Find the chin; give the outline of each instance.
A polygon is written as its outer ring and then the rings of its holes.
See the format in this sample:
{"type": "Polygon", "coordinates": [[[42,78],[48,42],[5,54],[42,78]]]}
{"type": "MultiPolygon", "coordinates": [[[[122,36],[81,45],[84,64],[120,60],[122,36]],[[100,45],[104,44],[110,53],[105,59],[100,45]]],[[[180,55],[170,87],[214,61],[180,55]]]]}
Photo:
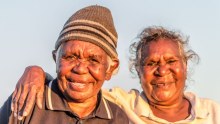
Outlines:
{"type": "Polygon", "coordinates": [[[169,101],[171,99],[173,99],[171,98],[175,95],[172,93],[168,92],[165,92],[161,93],[153,93],[153,95],[151,96],[155,97],[153,98],[157,100],[155,101],[161,101],[159,102],[165,101],[169,101]]]}
{"type": "Polygon", "coordinates": [[[68,98],[75,101],[76,100],[81,100],[79,101],[86,99],[88,99],[91,94],[92,93],[81,92],[73,91],[69,91],[67,90],[65,94],[67,94],[65,95],[69,97],[68,98]]]}

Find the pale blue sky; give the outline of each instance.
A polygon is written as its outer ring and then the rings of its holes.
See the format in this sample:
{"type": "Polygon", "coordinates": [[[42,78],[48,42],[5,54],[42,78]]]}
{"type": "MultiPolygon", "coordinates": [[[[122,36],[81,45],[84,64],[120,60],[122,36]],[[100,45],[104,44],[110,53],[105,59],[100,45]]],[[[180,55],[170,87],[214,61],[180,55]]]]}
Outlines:
{"type": "Polygon", "coordinates": [[[118,50],[120,61],[120,72],[112,78],[111,81],[105,83],[104,87],[109,88],[113,86],[118,86],[127,90],[133,88],[141,89],[138,79],[132,79],[128,69],[128,47],[131,42],[144,27],[154,25],[160,25],[172,29],[178,30],[189,36],[190,36],[190,47],[197,52],[201,58],[201,63],[194,67],[194,72],[191,77],[193,80],[188,85],[188,90],[193,91],[201,97],[207,97],[220,102],[220,80],[219,76],[220,66],[220,55],[219,57],[220,49],[219,31],[220,27],[220,0],[137,0],[73,0],[4,0],[0,0],[0,56],[0,72],[1,76],[0,81],[0,107],[14,89],[17,81],[22,74],[26,66],[31,65],[38,65],[43,66],[44,70],[55,76],[55,65],[52,59],[51,52],[54,48],[54,44],[63,25],[68,18],[76,11],[86,6],[96,4],[108,7],[112,12],[119,38],[117,51],[118,50]]]}

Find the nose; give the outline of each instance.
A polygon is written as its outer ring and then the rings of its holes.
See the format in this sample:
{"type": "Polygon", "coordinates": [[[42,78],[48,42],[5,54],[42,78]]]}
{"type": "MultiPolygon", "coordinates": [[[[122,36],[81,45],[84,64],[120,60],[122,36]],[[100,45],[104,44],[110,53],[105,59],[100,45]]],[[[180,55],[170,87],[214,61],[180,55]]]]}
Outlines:
{"type": "Polygon", "coordinates": [[[88,63],[87,65],[86,61],[80,60],[79,59],[74,67],[73,66],[72,72],[79,74],[86,74],[88,71],[88,63]]]}
{"type": "Polygon", "coordinates": [[[158,66],[155,72],[155,75],[158,76],[162,77],[170,73],[169,66],[170,65],[164,64],[162,65],[158,65],[158,66]]]}

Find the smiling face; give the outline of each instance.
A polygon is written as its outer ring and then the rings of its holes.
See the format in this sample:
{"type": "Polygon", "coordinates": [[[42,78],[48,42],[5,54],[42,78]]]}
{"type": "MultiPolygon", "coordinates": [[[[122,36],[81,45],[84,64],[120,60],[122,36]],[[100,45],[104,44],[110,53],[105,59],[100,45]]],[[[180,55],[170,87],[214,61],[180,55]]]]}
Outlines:
{"type": "Polygon", "coordinates": [[[67,99],[71,101],[78,102],[83,102],[90,99],[97,98],[97,95],[100,90],[101,86],[103,85],[104,81],[110,79],[113,70],[114,70],[112,65],[109,69],[108,56],[104,50],[97,46],[91,43],[87,42],[80,41],[74,40],[75,41],[70,41],[63,43],[60,47],[58,51],[56,62],[57,66],[57,76],[59,88],[67,99]]]}
{"type": "Polygon", "coordinates": [[[139,74],[141,82],[142,87],[149,101],[150,102],[155,104],[170,105],[177,101],[178,99],[179,98],[183,96],[184,86],[185,88],[186,70],[186,63],[183,59],[181,52],[177,43],[166,39],[158,39],[160,40],[150,42],[144,49],[141,54],[142,56],[140,70],[139,74]]]}

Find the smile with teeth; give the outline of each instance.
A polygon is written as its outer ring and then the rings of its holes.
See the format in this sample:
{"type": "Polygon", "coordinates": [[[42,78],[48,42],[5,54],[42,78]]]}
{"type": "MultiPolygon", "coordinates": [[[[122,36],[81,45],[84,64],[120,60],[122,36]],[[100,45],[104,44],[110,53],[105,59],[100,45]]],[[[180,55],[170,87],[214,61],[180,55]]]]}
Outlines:
{"type": "Polygon", "coordinates": [[[169,85],[173,83],[157,83],[152,85],[155,87],[160,88],[161,88],[169,86],[169,85]]]}
{"type": "Polygon", "coordinates": [[[70,79],[67,79],[67,83],[71,85],[70,86],[74,89],[83,89],[87,86],[86,85],[85,83],[81,83],[74,81],[70,79]]]}
{"type": "Polygon", "coordinates": [[[71,84],[75,86],[80,88],[84,88],[86,84],[84,84],[76,82],[70,82],[71,84]]]}

